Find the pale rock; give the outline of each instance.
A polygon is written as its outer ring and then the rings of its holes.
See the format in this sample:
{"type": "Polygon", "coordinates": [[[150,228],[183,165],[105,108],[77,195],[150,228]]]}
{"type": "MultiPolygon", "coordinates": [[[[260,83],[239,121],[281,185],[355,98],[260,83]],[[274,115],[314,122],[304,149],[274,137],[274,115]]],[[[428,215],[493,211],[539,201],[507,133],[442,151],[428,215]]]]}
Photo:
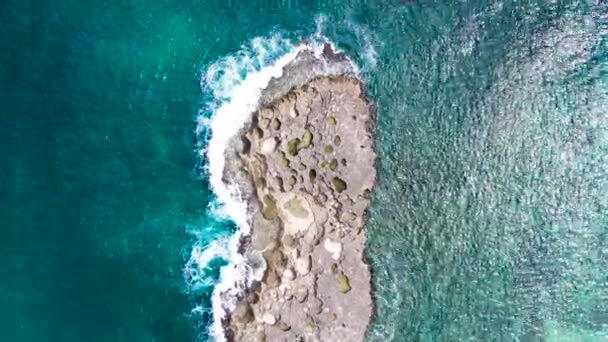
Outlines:
{"type": "Polygon", "coordinates": [[[275,151],[276,148],[278,144],[278,141],[274,138],[268,138],[262,142],[260,150],[261,153],[266,155],[270,154],[275,151]]]}
{"type": "Polygon", "coordinates": [[[342,252],[342,244],[339,242],[335,242],[329,239],[326,239],[324,243],[324,248],[331,254],[333,259],[337,261],[340,257],[342,252]]]}
{"type": "Polygon", "coordinates": [[[282,277],[283,281],[291,281],[295,279],[295,274],[293,270],[289,268],[287,269],[285,269],[285,270],[282,277]]]}
{"type": "Polygon", "coordinates": [[[265,313],[262,317],[262,321],[266,324],[268,325],[272,325],[276,324],[276,317],[273,315],[269,313],[265,313]]]}
{"type": "Polygon", "coordinates": [[[306,257],[297,258],[295,261],[295,268],[298,273],[302,276],[306,275],[310,272],[311,268],[311,257],[309,256],[304,256],[306,257]]]}

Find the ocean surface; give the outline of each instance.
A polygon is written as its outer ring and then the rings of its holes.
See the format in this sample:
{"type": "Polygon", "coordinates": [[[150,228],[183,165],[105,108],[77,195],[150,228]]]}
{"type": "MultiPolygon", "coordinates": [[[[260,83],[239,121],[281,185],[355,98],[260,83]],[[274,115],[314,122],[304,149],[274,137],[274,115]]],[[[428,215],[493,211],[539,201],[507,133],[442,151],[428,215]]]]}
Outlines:
{"type": "Polygon", "coordinates": [[[379,179],[369,216],[367,256],[374,275],[376,316],[368,330],[368,341],[608,341],[608,4],[603,1],[413,1],[266,1],[260,2],[155,0],[87,1],[4,0],[0,18],[0,342],[147,341],[196,342],[210,339],[222,313],[216,290],[238,280],[240,271],[233,238],[246,228],[246,216],[220,177],[223,144],[247,117],[263,87],[297,51],[328,40],[352,59],[354,68],[366,82],[378,114],[379,179]]]}

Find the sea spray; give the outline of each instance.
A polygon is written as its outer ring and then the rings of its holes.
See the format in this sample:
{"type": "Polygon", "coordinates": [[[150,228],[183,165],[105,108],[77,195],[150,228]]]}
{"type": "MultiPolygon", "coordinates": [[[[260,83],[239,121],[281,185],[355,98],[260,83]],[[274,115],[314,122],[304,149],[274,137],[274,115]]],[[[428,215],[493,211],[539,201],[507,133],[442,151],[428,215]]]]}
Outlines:
{"type": "Polygon", "coordinates": [[[318,15],[315,20],[316,30],[313,36],[312,44],[315,51],[317,51],[316,57],[319,58],[319,54],[324,50],[318,44],[329,43],[334,51],[346,52],[356,58],[356,63],[350,59],[353,72],[357,77],[365,79],[367,75],[375,69],[378,62],[378,53],[375,46],[381,44],[380,40],[376,38],[368,26],[357,22],[352,19],[342,19],[337,26],[346,32],[340,39],[341,45],[337,46],[333,43],[331,38],[325,35],[328,18],[323,15],[318,15]]]}

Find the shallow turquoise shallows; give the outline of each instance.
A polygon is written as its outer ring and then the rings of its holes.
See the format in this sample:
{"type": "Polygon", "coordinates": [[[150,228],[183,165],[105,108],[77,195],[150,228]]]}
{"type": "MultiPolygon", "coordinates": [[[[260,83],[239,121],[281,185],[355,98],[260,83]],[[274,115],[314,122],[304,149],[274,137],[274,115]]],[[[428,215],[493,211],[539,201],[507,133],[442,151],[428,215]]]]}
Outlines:
{"type": "Polygon", "coordinates": [[[202,151],[209,133],[200,124],[211,115],[209,86],[200,77],[221,57],[261,52],[251,48],[254,37],[270,43],[272,35],[286,46],[324,34],[358,63],[378,113],[379,182],[370,212],[367,256],[373,270],[377,314],[368,331],[368,341],[608,341],[608,4],[602,1],[391,1],[265,1],[244,6],[231,1],[132,0],[126,1],[44,1],[4,0],[0,18],[0,342],[169,342],[206,341],[211,317],[211,294],[225,260],[220,256],[199,267],[205,281],[194,284],[184,273],[195,249],[234,232],[234,224],[213,215],[214,196],[209,187],[202,151]]]}

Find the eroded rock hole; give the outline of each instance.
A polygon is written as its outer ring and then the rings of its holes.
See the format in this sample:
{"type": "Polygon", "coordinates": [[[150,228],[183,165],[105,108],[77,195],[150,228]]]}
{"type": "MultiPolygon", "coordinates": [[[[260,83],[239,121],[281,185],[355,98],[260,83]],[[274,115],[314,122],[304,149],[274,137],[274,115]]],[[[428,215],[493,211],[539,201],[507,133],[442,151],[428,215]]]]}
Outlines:
{"type": "Polygon", "coordinates": [[[250,152],[251,148],[251,142],[247,137],[243,136],[241,136],[242,145],[241,150],[243,154],[247,154],[250,152]]]}
{"type": "Polygon", "coordinates": [[[346,182],[338,177],[334,177],[332,180],[332,185],[333,183],[334,189],[339,193],[341,193],[348,188],[346,182]]]}
{"type": "Polygon", "coordinates": [[[314,183],[316,179],[317,175],[317,174],[316,170],[312,169],[309,172],[309,178],[311,183],[314,183]]]}

